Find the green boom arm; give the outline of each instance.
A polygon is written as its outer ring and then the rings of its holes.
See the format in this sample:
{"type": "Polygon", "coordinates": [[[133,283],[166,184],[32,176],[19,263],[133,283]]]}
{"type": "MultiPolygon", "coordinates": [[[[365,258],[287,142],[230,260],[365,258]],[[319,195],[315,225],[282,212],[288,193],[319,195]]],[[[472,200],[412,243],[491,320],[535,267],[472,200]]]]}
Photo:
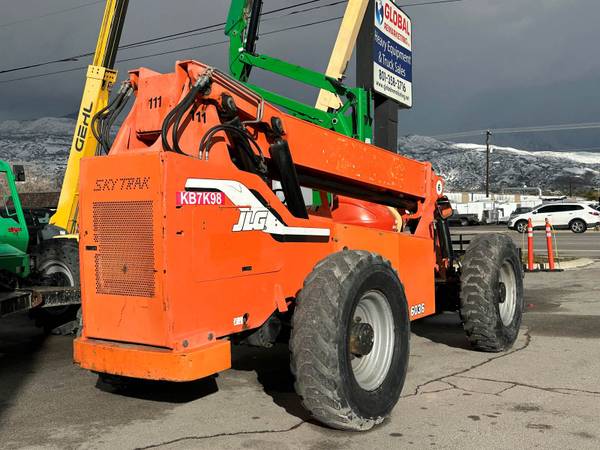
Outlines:
{"type": "Polygon", "coordinates": [[[229,57],[230,72],[237,79],[245,83],[265,99],[286,109],[295,116],[362,141],[370,141],[372,137],[372,121],[370,111],[371,97],[369,92],[360,88],[349,88],[338,80],[315,71],[255,52],[255,42],[257,38],[262,0],[232,0],[224,33],[230,38],[229,57]],[[306,85],[334,93],[345,100],[338,110],[326,112],[287,97],[248,83],[248,79],[253,66],[300,82],[306,85]]]}

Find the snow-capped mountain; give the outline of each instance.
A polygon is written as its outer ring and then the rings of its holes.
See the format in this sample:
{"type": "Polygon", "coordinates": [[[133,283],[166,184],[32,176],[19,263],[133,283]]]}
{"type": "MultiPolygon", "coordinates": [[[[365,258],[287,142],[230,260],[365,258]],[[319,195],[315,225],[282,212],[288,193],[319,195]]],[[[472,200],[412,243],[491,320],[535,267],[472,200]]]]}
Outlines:
{"type": "MultiPolygon", "coordinates": [[[[583,187],[594,188],[600,186],[600,153],[580,152],[527,151],[506,147],[491,146],[490,165],[490,183],[492,191],[498,191],[503,188],[538,187],[544,190],[567,190],[570,183],[574,189],[583,187]]],[[[448,190],[463,191],[481,190],[484,186],[486,158],[486,146],[477,144],[459,144],[439,141],[432,138],[420,136],[409,136],[398,139],[398,153],[418,160],[431,162],[436,172],[445,177],[448,190]]]]}
{"type": "MultiPolygon", "coordinates": [[[[67,118],[43,118],[32,121],[10,121],[0,122],[0,158],[14,164],[25,164],[28,182],[19,189],[30,192],[59,191],[66,164],[75,121],[67,118]]],[[[533,152],[506,147],[493,146],[491,157],[491,181],[492,191],[507,187],[539,187],[543,189],[565,189],[571,182],[574,187],[583,186],[600,187],[600,153],[581,152],[571,153],[540,151],[533,152]]],[[[474,144],[458,144],[440,141],[419,135],[399,138],[398,152],[409,157],[432,163],[436,171],[446,177],[448,190],[479,190],[483,186],[485,170],[485,146],[474,144]]]]}
{"type": "Polygon", "coordinates": [[[64,118],[42,118],[31,121],[8,121],[0,122],[0,158],[12,164],[24,164],[26,174],[26,182],[18,187],[21,192],[47,192],[60,190],[64,171],[67,163],[68,154],[75,125],[75,120],[64,118]]]}

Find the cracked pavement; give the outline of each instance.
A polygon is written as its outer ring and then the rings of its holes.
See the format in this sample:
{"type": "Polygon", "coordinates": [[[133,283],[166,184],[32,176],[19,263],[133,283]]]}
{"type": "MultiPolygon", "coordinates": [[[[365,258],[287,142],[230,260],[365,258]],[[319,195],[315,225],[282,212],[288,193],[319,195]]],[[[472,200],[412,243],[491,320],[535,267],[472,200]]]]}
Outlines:
{"type": "Polygon", "coordinates": [[[512,350],[498,355],[471,351],[455,314],[446,314],[412,323],[410,367],[402,397],[391,416],[379,427],[367,433],[348,433],[325,428],[309,419],[294,392],[285,345],[269,350],[238,348],[234,354],[233,369],[215,377],[188,384],[142,383],[122,392],[99,382],[96,376],[71,365],[71,339],[57,336],[45,337],[28,325],[22,316],[3,321],[0,330],[0,447],[5,448],[149,448],[172,449],[203,448],[311,449],[372,448],[518,448],[571,449],[600,448],[600,266],[600,262],[572,272],[527,274],[525,285],[526,312],[519,338],[512,350]]]}

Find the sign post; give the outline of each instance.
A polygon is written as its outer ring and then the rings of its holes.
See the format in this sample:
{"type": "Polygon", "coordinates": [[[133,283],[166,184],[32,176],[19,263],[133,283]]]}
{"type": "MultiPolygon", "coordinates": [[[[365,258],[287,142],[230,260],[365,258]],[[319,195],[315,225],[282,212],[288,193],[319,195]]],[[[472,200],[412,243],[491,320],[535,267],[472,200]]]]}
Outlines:
{"type": "Polygon", "coordinates": [[[393,0],[374,0],[369,3],[357,42],[357,85],[373,91],[374,103],[374,143],[378,146],[395,152],[397,147],[397,124],[398,107],[407,108],[412,107],[412,24],[410,18],[394,4],[393,0]]]}

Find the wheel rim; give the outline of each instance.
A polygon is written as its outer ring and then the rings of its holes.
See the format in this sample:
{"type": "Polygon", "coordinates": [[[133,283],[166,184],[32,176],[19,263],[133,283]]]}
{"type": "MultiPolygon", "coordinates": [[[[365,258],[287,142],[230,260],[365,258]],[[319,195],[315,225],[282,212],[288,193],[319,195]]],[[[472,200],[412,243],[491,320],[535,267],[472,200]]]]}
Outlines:
{"type": "Polygon", "coordinates": [[[583,229],[583,225],[581,222],[577,221],[574,221],[572,225],[572,230],[576,232],[581,232],[583,229]]]}
{"type": "Polygon", "coordinates": [[[361,388],[368,391],[376,390],[384,381],[391,366],[395,341],[394,330],[394,319],[390,305],[385,295],[378,291],[368,291],[361,298],[356,306],[353,317],[353,323],[368,324],[372,329],[372,346],[368,354],[356,355],[349,350],[352,370],[356,381],[361,388]]]}
{"type": "MultiPolygon", "coordinates": [[[[40,268],[40,270],[48,280],[48,285],[55,286],[68,287],[75,286],[75,281],[71,270],[63,263],[57,260],[47,260],[40,268]]],[[[61,315],[69,309],[69,306],[57,306],[55,307],[45,308],[46,314],[57,316],[61,315]]]]}
{"type": "Polygon", "coordinates": [[[75,285],[73,274],[67,266],[59,261],[51,260],[42,265],[40,270],[47,278],[51,279],[51,284],[53,285],[62,286],[66,287],[75,285]]]}
{"type": "Polygon", "coordinates": [[[522,233],[525,232],[526,228],[526,224],[522,222],[519,222],[517,226],[518,231],[522,233]]]}
{"type": "Polygon", "coordinates": [[[499,291],[498,295],[499,299],[499,311],[502,322],[505,326],[509,326],[512,322],[515,314],[517,298],[516,279],[515,273],[512,265],[509,261],[505,261],[501,267],[499,279],[499,291]]]}

